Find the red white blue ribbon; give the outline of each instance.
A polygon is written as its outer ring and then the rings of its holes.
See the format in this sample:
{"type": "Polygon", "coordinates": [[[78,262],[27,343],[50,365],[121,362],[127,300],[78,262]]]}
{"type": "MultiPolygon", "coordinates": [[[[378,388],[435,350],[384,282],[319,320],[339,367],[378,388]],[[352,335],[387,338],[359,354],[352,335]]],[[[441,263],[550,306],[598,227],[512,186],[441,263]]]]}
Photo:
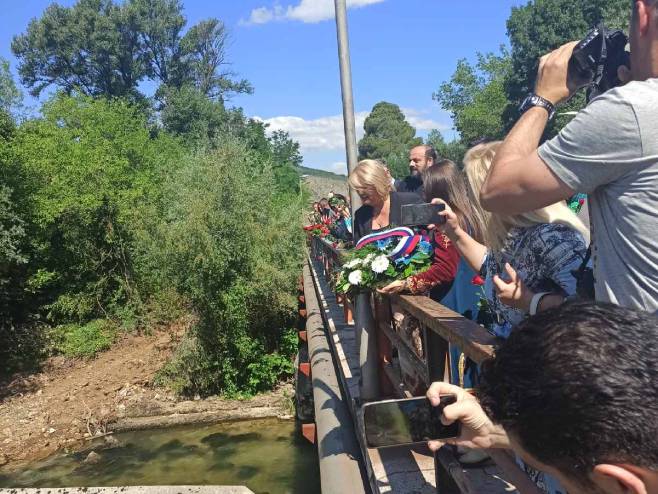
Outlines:
{"type": "Polygon", "coordinates": [[[367,245],[374,243],[380,240],[384,240],[388,239],[392,237],[410,237],[414,236],[413,230],[407,227],[399,227],[384,231],[370,234],[363,237],[359,240],[355,247],[357,250],[362,248],[367,245]]]}
{"type": "Polygon", "coordinates": [[[357,250],[362,248],[367,245],[383,240],[394,238],[399,238],[396,247],[388,255],[391,259],[396,260],[412,254],[418,244],[424,238],[420,235],[415,235],[413,230],[407,227],[400,227],[384,231],[371,234],[361,238],[355,247],[357,250]]]}

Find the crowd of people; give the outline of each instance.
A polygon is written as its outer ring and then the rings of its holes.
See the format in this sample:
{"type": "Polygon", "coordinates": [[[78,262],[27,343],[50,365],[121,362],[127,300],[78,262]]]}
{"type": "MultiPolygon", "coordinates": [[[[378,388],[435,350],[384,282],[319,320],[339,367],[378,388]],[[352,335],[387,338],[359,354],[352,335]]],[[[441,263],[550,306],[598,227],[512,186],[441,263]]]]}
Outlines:
{"type": "MultiPolygon", "coordinates": [[[[578,88],[569,78],[569,61],[576,43],[569,43],[541,59],[535,91],[522,107],[522,115],[503,142],[482,142],[468,151],[461,166],[440,158],[430,145],[410,149],[409,177],[394,181],[383,162],[363,160],[349,176],[349,183],[364,204],[350,217],[345,199],[343,212],[320,202],[317,214],[351,220],[349,232],[354,240],[400,224],[402,205],[431,202],[445,206],[433,228],[434,261],[428,272],[382,287],[382,293],[428,293],[434,300],[486,325],[503,341],[494,358],[480,368],[471,362],[460,382],[432,384],[427,396],[437,405],[441,394],[457,394],[458,400],[443,411],[444,422],[461,421],[462,436],[448,442],[467,448],[508,448],[514,450],[521,463],[544,491],[555,493],[658,493],[658,250],[652,239],[658,224],[658,0],[632,1],[631,68],[622,67],[618,73],[624,84],[595,98],[554,138],[541,144],[542,135],[557,106],[571,97],[578,88]],[[587,194],[587,215],[575,213],[583,203],[583,194],[587,194]],[[473,385],[475,394],[463,390],[473,385]]],[[[453,358],[461,350],[452,347],[453,358]]]]}

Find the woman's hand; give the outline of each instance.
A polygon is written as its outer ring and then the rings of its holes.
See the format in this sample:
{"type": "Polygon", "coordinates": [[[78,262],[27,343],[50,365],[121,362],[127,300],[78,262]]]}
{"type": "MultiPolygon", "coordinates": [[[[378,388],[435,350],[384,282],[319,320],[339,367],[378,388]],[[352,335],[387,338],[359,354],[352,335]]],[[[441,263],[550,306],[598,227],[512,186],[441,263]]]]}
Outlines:
{"type": "Polygon", "coordinates": [[[445,425],[449,425],[458,420],[461,424],[461,431],[459,437],[442,441],[431,441],[427,444],[432,451],[437,451],[444,443],[479,449],[498,448],[509,448],[509,441],[506,433],[500,426],[494,425],[484,411],[475,397],[459,387],[443,382],[434,382],[427,392],[427,396],[433,406],[438,406],[440,402],[440,397],[446,395],[455,395],[458,401],[444,408],[441,422],[445,425]]]}
{"type": "Polygon", "coordinates": [[[407,288],[406,280],[397,280],[378,290],[378,292],[385,294],[394,294],[399,293],[403,291],[407,288]]]}
{"type": "Polygon", "coordinates": [[[449,205],[444,201],[440,199],[433,199],[431,203],[437,205],[444,205],[444,211],[438,213],[439,216],[445,219],[445,224],[438,223],[435,225],[429,225],[428,228],[432,229],[437,228],[450,238],[454,242],[461,229],[458,217],[457,216],[449,205]]]}
{"type": "Polygon", "coordinates": [[[506,262],[505,269],[510,281],[505,281],[498,275],[494,276],[493,281],[499,301],[506,305],[520,310],[526,313],[529,312],[532,299],[535,294],[525,284],[518,274],[509,263],[506,262]]]}

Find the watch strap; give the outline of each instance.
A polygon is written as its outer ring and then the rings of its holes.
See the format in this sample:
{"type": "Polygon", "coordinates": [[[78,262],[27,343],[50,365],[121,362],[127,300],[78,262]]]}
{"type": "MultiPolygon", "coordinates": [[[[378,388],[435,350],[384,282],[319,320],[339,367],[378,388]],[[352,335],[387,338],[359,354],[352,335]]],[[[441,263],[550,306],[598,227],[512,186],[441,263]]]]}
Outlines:
{"type": "Polygon", "coordinates": [[[539,305],[540,302],[543,297],[550,294],[550,292],[539,292],[541,293],[536,293],[532,298],[529,310],[529,315],[532,316],[536,315],[539,305]]]}
{"type": "Polygon", "coordinates": [[[531,108],[536,107],[540,107],[546,109],[549,115],[549,120],[552,120],[555,115],[556,111],[556,107],[548,100],[536,94],[532,93],[525,99],[520,108],[521,115],[527,111],[531,108]]]}

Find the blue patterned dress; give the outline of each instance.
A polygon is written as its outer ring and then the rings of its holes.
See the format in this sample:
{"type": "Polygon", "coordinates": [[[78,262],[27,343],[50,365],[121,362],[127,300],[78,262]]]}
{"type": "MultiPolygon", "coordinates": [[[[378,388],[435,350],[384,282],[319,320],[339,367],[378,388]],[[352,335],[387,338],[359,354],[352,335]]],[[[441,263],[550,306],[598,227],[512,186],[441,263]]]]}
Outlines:
{"type": "Polygon", "coordinates": [[[528,288],[535,293],[544,292],[560,293],[567,297],[573,297],[576,293],[576,279],[571,272],[580,268],[587,251],[586,239],[577,231],[565,225],[559,224],[541,224],[536,226],[525,228],[515,228],[510,231],[507,243],[502,252],[488,252],[483,264],[481,273],[485,280],[485,293],[495,320],[492,330],[496,335],[505,338],[509,336],[513,328],[525,318],[526,314],[519,310],[502,304],[498,299],[492,279],[496,274],[506,279],[505,263],[511,264],[528,288]]]}

